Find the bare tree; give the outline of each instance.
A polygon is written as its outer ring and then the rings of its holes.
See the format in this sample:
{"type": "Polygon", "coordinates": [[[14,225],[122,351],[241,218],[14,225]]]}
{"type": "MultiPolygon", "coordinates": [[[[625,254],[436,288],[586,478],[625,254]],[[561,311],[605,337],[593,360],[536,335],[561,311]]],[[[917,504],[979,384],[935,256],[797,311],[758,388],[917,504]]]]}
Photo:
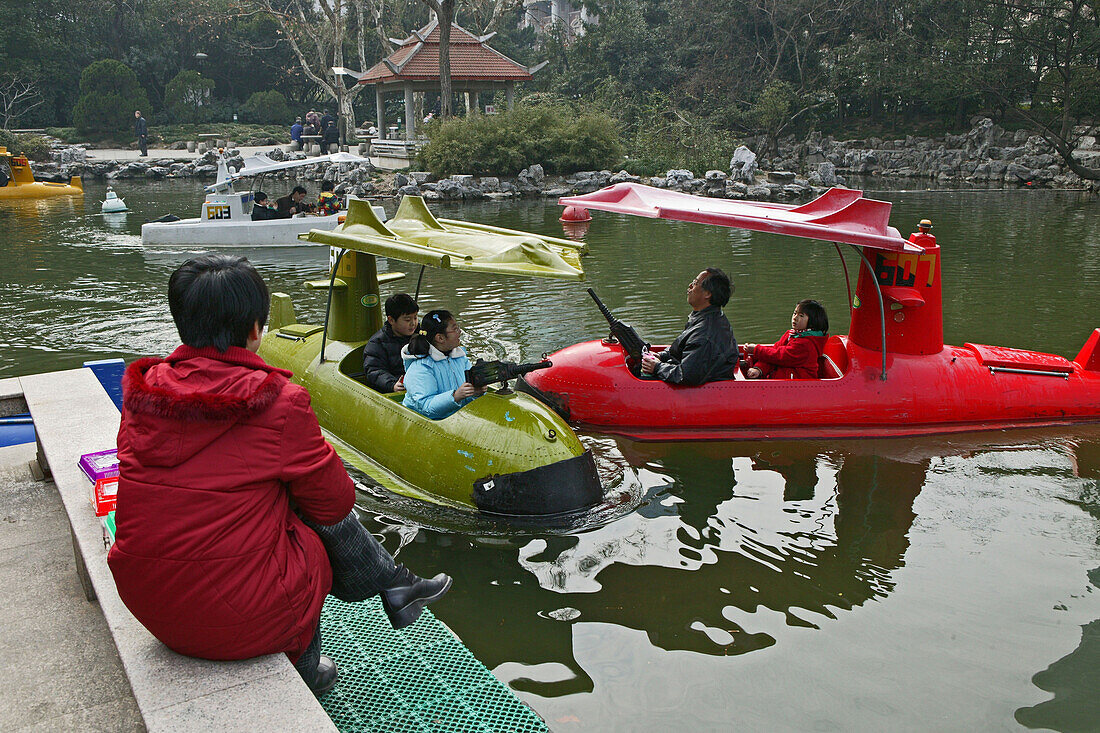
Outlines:
{"type": "Polygon", "coordinates": [[[1096,134],[1100,92],[1100,13],[1093,0],[989,0],[986,21],[991,29],[991,38],[1001,41],[993,46],[990,61],[1003,67],[1003,73],[985,77],[988,91],[1003,102],[1012,113],[1034,128],[1062,158],[1071,170],[1085,180],[1100,181],[1100,169],[1084,165],[1074,152],[1082,136],[1096,134]]]}
{"type": "MultiPolygon", "coordinates": [[[[327,96],[335,100],[339,113],[342,141],[352,137],[355,129],[355,114],[353,103],[363,87],[357,84],[347,89],[340,74],[332,71],[345,66],[345,44],[353,43],[357,52],[359,69],[367,69],[366,40],[378,27],[377,22],[367,25],[368,11],[365,0],[252,0],[259,10],[275,19],[285,40],[289,43],[305,75],[327,96]]],[[[385,0],[373,0],[370,12],[373,21],[380,19],[385,0]]]]}
{"type": "Polygon", "coordinates": [[[452,99],[452,91],[450,71],[450,34],[455,15],[456,0],[420,0],[434,12],[438,21],[440,34],[439,71],[441,91],[440,112],[442,119],[449,119],[452,115],[451,103],[452,99]]]}
{"type": "Polygon", "coordinates": [[[467,28],[476,27],[481,34],[487,33],[497,25],[504,13],[517,8],[522,5],[522,0],[465,0],[463,16],[465,22],[473,20],[473,26],[466,25],[467,28]]]}
{"type": "Polygon", "coordinates": [[[27,112],[43,103],[44,99],[39,92],[37,84],[33,78],[26,74],[19,72],[5,72],[0,75],[0,114],[3,129],[10,129],[12,122],[27,112]]]}

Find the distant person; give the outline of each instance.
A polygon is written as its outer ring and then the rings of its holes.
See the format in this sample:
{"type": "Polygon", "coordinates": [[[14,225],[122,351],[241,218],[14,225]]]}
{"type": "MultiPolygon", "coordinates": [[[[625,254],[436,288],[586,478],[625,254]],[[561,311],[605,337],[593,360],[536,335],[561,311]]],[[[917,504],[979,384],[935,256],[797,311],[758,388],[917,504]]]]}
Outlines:
{"type": "Polygon", "coordinates": [[[307,125],[312,126],[314,130],[320,130],[320,117],[314,109],[311,109],[306,115],[305,117],[307,125]]]}
{"type": "Polygon", "coordinates": [[[339,143],[339,132],[334,121],[330,121],[323,131],[322,136],[322,144],[323,152],[327,154],[334,152],[333,145],[338,151],[339,143]]]}
{"type": "Polygon", "coordinates": [[[695,386],[714,380],[731,378],[739,363],[738,348],[730,324],[721,310],[728,302],[732,288],[729,278],[721,269],[711,267],[699,273],[688,287],[687,299],[692,311],[684,330],[668,348],[656,354],[643,353],[641,371],[672,384],[695,386]]]}
{"type": "Polygon", "coordinates": [[[367,129],[367,137],[375,137],[378,133],[378,128],[372,124],[367,129]]]}
{"type": "Polygon", "coordinates": [[[419,328],[418,305],[415,299],[406,293],[398,293],[388,298],[385,303],[386,324],[370,338],[364,349],[364,370],[366,383],[377,391],[385,393],[405,391],[404,382],[405,369],[402,351],[419,328]]]}
{"type": "Polygon", "coordinates": [[[326,180],[322,182],[318,201],[314,208],[314,213],[324,216],[335,214],[341,210],[341,202],[339,197],[334,194],[334,182],[326,180]]]}
{"type": "Polygon", "coordinates": [[[270,306],[268,287],[248,260],[239,256],[205,255],[186,261],[168,280],[168,304],[183,344],[167,357],[133,361],[123,377],[123,405],[118,436],[119,478],[117,501],[118,532],[107,558],[119,596],[136,618],[157,638],[177,653],[206,659],[237,660],[284,652],[317,696],[336,685],[337,666],[321,652],[321,610],[327,594],[353,603],[378,595],[394,629],[415,622],[425,605],[444,596],[452,582],[445,573],[423,580],[398,563],[359,521],[354,509],[355,488],[339,457],[322,434],[307,391],[290,381],[291,372],[268,365],[257,353],[270,306]]]}
{"type": "Polygon", "coordinates": [[[423,118],[423,123],[430,123],[434,118],[434,113],[430,112],[423,118]]]}
{"type": "Polygon", "coordinates": [[[290,136],[292,143],[296,143],[297,149],[302,149],[302,136],[304,133],[304,128],[301,117],[297,117],[294,124],[290,127],[290,136]]]}
{"type": "Polygon", "coordinates": [[[749,367],[746,372],[747,378],[796,379],[817,379],[819,374],[819,359],[823,352],[829,326],[826,312],[823,306],[815,300],[807,299],[797,303],[791,318],[791,327],[774,345],[758,344],[746,344],[744,348],[749,367]]]}
{"type": "Polygon", "coordinates": [[[135,132],[141,157],[147,157],[147,136],[148,132],[147,127],[147,123],[140,110],[136,110],[134,114],[135,116],[135,132]]]}
{"type": "Polygon", "coordinates": [[[465,371],[471,368],[471,363],[461,345],[461,330],[451,313],[445,310],[432,310],[424,317],[420,328],[401,352],[405,367],[404,385],[407,392],[402,404],[434,420],[443,419],[486,392],[486,387],[476,388],[465,379],[465,371]]]}
{"type": "Polygon", "coordinates": [[[324,108],[322,115],[319,120],[319,128],[322,132],[322,135],[327,130],[330,123],[336,123],[336,118],[330,114],[328,110],[324,108]]]}
{"type": "Polygon", "coordinates": [[[261,221],[277,219],[289,218],[289,215],[285,216],[281,215],[276,209],[272,207],[268,195],[262,191],[257,191],[254,195],[254,199],[251,217],[252,221],[261,221]]]}
{"type": "Polygon", "coordinates": [[[303,201],[308,191],[302,185],[298,185],[293,188],[291,193],[276,200],[276,209],[280,216],[279,218],[288,218],[300,213],[305,213],[312,210],[312,205],[303,201]]]}

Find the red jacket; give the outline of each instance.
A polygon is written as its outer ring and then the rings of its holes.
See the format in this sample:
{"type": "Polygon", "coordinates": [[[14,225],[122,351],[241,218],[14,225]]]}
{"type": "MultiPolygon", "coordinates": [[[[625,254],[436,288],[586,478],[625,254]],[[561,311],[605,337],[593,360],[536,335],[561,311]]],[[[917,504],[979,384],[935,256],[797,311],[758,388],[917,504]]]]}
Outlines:
{"type": "Polygon", "coordinates": [[[816,379],[819,375],[819,358],[823,352],[826,336],[806,335],[794,337],[795,331],[791,328],[773,345],[758,344],[754,349],[752,357],[752,365],[760,369],[763,377],[775,379],[816,379]]]}
{"type": "Polygon", "coordinates": [[[153,635],[180,654],[211,659],[242,659],[282,651],[295,660],[313,638],[323,602],[331,586],[331,570],[322,542],[292,510],[292,501],[306,517],[321,524],[334,524],[348,515],[354,503],[354,487],[337,455],[322,436],[306,390],[288,381],[291,372],[271,367],[250,351],[233,346],[225,352],[182,346],[165,359],[145,358],[131,364],[123,379],[124,404],[117,443],[120,469],[116,517],[118,531],[107,559],[123,602],[153,635]]]}

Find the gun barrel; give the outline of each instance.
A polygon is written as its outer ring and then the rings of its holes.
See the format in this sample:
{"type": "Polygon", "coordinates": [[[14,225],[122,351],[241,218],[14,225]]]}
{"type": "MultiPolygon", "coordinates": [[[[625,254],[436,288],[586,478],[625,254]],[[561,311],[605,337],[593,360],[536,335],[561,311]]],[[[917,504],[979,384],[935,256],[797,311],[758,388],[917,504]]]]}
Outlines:
{"type": "Polygon", "coordinates": [[[609,324],[613,324],[614,320],[614,317],[609,310],[603,303],[592,288],[587,288],[587,292],[591,296],[598,308],[609,324]]]}
{"type": "Polygon", "coordinates": [[[552,366],[552,362],[549,360],[545,360],[535,363],[518,364],[511,370],[514,376],[521,376],[536,370],[548,368],[552,366]]]}

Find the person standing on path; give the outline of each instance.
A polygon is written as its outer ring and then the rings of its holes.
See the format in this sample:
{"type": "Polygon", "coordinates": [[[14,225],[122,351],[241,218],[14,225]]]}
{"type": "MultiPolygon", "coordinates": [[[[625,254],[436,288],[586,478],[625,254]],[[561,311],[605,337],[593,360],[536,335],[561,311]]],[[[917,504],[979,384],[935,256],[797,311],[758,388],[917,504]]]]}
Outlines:
{"type": "Polygon", "coordinates": [[[138,140],[138,144],[140,151],[140,156],[147,157],[147,121],[143,118],[140,110],[135,110],[135,130],[138,140]]]}

